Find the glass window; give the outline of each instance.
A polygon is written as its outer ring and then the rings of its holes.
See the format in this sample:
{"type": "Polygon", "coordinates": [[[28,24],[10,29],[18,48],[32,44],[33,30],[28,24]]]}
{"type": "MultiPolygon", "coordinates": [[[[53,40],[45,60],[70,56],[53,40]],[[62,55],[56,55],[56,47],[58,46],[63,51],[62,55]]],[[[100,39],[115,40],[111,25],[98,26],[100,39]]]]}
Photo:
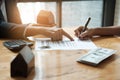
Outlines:
{"type": "Polygon", "coordinates": [[[44,10],[48,10],[52,12],[54,14],[55,22],[56,23],[58,27],[77,27],[81,25],[83,25],[84,26],[89,16],[90,18],[91,16],[91,20],[88,26],[91,27],[97,27],[109,25],[112,25],[113,19],[112,20],[114,13],[114,8],[115,2],[116,1],[112,0],[112,2],[111,2],[107,0],[48,0],[47,2],[47,0],[40,2],[38,1],[40,0],[35,0],[37,1],[29,2],[22,2],[22,1],[17,4],[18,8],[19,9],[22,21],[23,24],[30,23],[36,23],[36,19],[39,11],[43,9],[44,10]],[[112,8],[109,8],[110,7],[112,8]]]}
{"type": "Polygon", "coordinates": [[[36,23],[37,16],[40,10],[48,10],[52,12],[54,14],[55,20],[56,22],[56,2],[27,2],[23,3],[21,2],[17,4],[18,9],[20,13],[22,22],[23,24],[30,23],[36,23]]]}
{"type": "Polygon", "coordinates": [[[89,16],[90,18],[91,16],[91,20],[88,26],[91,27],[97,27],[102,25],[103,8],[103,0],[96,1],[92,1],[88,0],[89,1],[63,1],[62,4],[62,27],[77,27],[81,25],[82,25],[84,26],[89,16]]]}

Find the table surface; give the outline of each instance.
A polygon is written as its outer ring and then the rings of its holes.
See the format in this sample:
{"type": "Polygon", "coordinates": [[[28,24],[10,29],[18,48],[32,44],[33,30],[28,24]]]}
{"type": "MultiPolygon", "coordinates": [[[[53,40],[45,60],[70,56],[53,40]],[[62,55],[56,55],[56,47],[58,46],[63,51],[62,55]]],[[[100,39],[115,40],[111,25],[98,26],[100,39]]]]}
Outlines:
{"type": "Polygon", "coordinates": [[[10,76],[10,65],[11,61],[15,58],[18,53],[15,53],[9,50],[5,47],[3,45],[3,41],[6,41],[3,39],[0,40],[0,80],[120,80],[120,37],[115,37],[111,36],[107,37],[98,37],[91,40],[96,44],[96,46],[102,47],[109,48],[117,50],[117,51],[115,54],[104,61],[97,66],[95,67],[91,66],[76,62],[76,59],[85,54],[90,50],[70,50],[61,50],[41,51],[37,52],[33,50],[33,52],[35,55],[35,69],[32,70],[32,71],[27,78],[20,78],[22,77],[12,78],[10,76]]]}

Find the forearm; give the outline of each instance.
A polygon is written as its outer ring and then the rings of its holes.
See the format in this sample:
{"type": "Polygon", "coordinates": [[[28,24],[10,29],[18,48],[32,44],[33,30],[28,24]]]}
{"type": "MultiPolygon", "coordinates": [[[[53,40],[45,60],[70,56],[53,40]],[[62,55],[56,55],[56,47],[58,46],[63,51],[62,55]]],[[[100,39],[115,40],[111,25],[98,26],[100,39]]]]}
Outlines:
{"type": "Polygon", "coordinates": [[[42,34],[42,30],[43,31],[40,27],[28,27],[25,34],[27,36],[25,37],[37,35],[39,34],[42,34]]]}
{"type": "Polygon", "coordinates": [[[110,26],[112,27],[108,27],[96,28],[95,28],[94,32],[95,30],[94,35],[120,35],[120,26],[110,26]]]}
{"type": "Polygon", "coordinates": [[[13,38],[21,38],[26,39],[26,37],[30,36],[41,35],[48,36],[52,34],[49,34],[49,30],[48,29],[50,28],[46,27],[42,27],[38,26],[40,27],[32,26],[32,24],[30,24],[28,25],[24,26],[26,25],[18,25],[10,28],[12,29],[9,30],[10,36],[8,37],[13,38]]]}
{"type": "Polygon", "coordinates": [[[48,34],[48,28],[46,27],[42,27],[38,26],[40,27],[33,26],[29,25],[31,26],[28,26],[25,34],[26,37],[31,36],[38,35],[42,35],[47,36],[51,34],[48,34]]]}

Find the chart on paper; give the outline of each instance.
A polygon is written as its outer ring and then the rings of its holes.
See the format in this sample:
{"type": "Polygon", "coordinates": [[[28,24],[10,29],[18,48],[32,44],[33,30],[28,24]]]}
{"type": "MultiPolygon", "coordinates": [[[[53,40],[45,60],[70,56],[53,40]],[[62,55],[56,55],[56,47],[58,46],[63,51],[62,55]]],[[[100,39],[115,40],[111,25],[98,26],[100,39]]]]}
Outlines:
{"type": "Polygon", "coordinates": [[[95,44],[90,40],[80,40],[76,38],[75,37],[74,41],[71,41],[67,39],[63,39],[63,41],[54,41],[46,40],[48,41],[44,40],[36,40],[35,43],[35,50],[72,50],[85,49],[93,49],[97,48],[95,44]]]}

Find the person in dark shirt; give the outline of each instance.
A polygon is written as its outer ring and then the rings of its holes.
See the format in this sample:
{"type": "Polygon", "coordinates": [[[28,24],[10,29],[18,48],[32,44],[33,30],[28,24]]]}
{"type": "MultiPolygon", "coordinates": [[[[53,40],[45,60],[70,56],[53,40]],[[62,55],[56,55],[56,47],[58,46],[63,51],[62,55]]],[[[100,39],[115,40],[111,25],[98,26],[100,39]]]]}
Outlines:
{"type": "MultiPolygon", "coordinates": [[[[39,27],[41,26],[37,27],[39,26],[34,26],[31,24],[18,24],[6,22],[2,13],[1,8],[0,11],[0,38],[7,38],[20,39],[24,39],[29,36],[40,35],[45,35],[43,36],[48,37],[52,39],[53,40],[62,40],[62,36],[64,35],[65,36],[71,40],[73,40],[73,38],[61,28],[53,27],[39,27]]],[[[0,6],[2,1],[3,0],[0,0],[0,6]]]]}

